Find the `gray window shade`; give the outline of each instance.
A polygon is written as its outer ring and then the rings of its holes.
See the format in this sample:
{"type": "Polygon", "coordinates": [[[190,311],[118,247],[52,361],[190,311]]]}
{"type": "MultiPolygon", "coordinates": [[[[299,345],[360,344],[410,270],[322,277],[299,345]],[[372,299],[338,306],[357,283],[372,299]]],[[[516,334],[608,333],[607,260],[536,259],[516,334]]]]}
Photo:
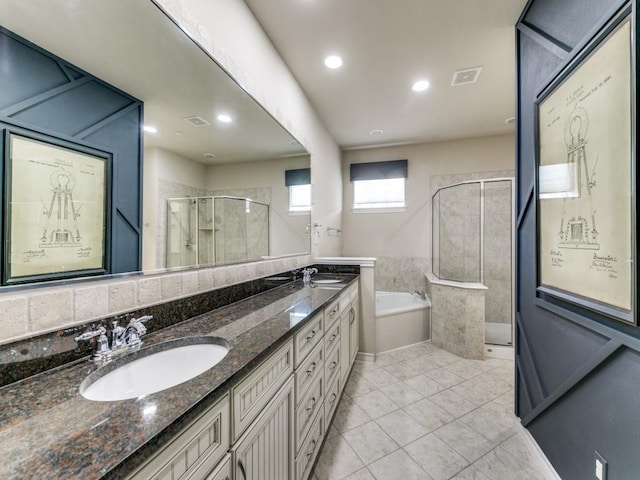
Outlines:
{"type": "Polygon", "coordinates": [[[302,185],[306,185],[311,184],[310,173],[310,168],[303,168],[305,169],[285,170],[285,186],[302,185]]]}
{"type": "Polygon", "coordinates": [[[407,178],[408,168],[408,160],[404,159],[405,160],[398,160],[378,162],[350,164],[350,181],[375,180],[397,178],[407,178]]]}

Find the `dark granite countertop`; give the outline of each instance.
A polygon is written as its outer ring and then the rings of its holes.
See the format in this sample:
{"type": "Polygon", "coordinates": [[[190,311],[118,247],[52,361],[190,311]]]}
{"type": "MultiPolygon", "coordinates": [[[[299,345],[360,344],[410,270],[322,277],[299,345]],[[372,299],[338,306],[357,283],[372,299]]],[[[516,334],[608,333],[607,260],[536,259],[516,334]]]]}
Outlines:
{"type": "MultiPolygon", "coordinates": [[[[247,373],[281,345],[329,301],[341,293],[341,289],[304,287],[298,280],[144,336],[144,348],[177,338],[213,335],[224,338],[230,346],[227,356],[212,369],[188,381],[168,389],[136,399],[108,402],[90,401],[80,395],[79,386],[83,379],[98,368],[84,359],[0,388],[0,479],[116,479],[123,478],[194,419],[247,373]]],[[[344,288],[357,280],[357,275],[343,274],[344,288]]]]}

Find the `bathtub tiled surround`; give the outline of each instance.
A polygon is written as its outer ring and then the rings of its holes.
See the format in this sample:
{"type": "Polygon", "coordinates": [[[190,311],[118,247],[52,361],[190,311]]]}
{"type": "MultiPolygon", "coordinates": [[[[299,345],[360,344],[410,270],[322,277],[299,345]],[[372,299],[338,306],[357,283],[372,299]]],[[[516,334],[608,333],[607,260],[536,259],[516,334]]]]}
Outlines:
{"type": "Polygon", "coordinates": [[[433,274],[427,272],[428,291],[430,292],[431,306],[432,340],[433,344],[455,354],[467,359],[484,359],[485,328],[485,295],[487,288],[480,284],[445,281],[437,279],[433,274]]]}
{"type": "Polygon", "coordinates": [[[559,480],[533,445],[513,414],[513,362],[494,359],[482,361],[465,359],[440,349],[428,342],[401,350],[380,355],[375,363],[356,362],[346,387],[311,479],[318,480],[559,480]]]}
{"type": "Polygon", "coordinates": [[[424,274],[430,267],[429,259],[425,257],[377,257],[375,268],[375,291],[403,292],[411,292],[415,290],[420,290],[424,291],[426,287],[424,274]]]}

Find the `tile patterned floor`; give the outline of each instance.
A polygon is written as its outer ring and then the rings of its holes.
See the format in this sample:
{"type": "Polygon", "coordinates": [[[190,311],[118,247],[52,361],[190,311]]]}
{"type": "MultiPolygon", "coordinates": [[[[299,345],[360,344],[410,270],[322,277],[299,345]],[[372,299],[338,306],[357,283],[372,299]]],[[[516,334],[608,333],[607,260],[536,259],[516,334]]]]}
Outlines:
{"type": "Polygon", "coordinates": [[[322,480],[553,480],[547,473],[541,459],[528,446],[512,412],[513,394],[513,362],[489,358],[484,361],[464,359],[426,343],[404,349],[380,355],[375,363],[356,362],[345,389],[311,479],[322,480]]]}

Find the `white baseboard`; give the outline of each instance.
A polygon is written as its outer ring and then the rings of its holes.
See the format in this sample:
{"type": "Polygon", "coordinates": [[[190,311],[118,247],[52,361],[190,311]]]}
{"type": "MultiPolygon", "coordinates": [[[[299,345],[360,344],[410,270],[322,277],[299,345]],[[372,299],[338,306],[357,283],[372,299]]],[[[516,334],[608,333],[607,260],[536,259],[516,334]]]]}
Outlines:
{"type": "Polygon", "coordinates": [[[540,460],[540,466],[544,469],[544,473],[546,474],[547,478],[552,478],[556,480],[562,480],[549,461],[544,453],[531,434],[525,427],[518,423],[518,426],[522,433],[526,443],[532,453],[534,453],[540,460]]]}
{"type": "Polygon", "coordinates": [[[356,357],[356,361],[369,362],[374,362],[375,360],[375,355],[370,353],[358,352],[356,357]]]}
{"type": "Polygon", "coordinates": [[[484,354],[485,358],[493,358],[507,360],[514,360],[514,350],[512,346],[505,346],[485,344],[484,349],[484,354]]]}

